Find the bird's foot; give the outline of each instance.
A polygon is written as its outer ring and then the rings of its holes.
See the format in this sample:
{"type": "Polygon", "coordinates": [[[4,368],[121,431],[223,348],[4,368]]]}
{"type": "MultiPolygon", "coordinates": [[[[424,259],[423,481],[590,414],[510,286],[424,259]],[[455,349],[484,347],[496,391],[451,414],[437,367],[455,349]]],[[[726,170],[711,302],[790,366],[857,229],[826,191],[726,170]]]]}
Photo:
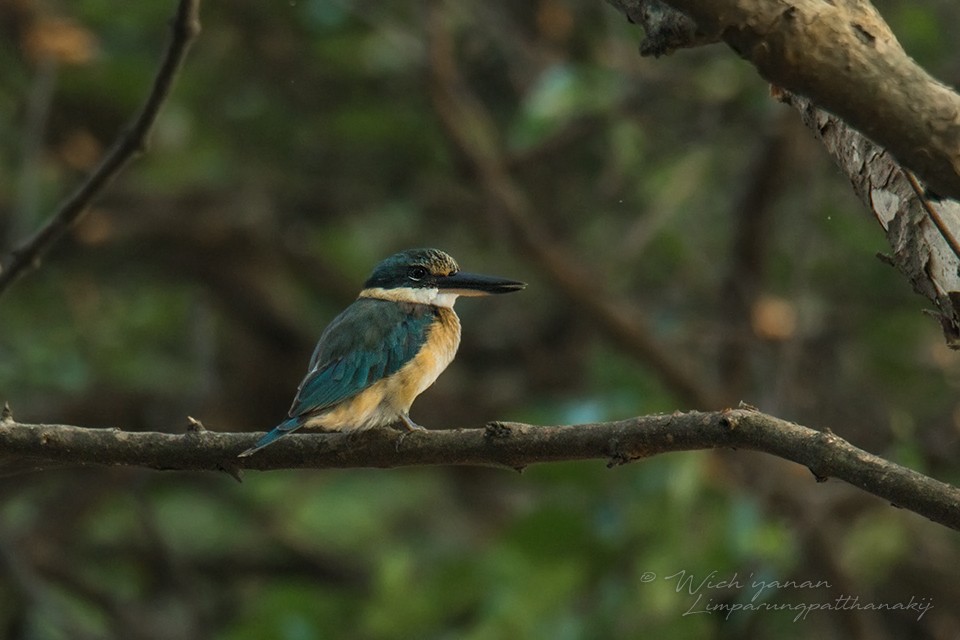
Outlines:
{"type": "Polygon", "coordinates": [[[400,415],[403,426],[406,430],[401,433],[396,442],[395,449],[399,453],[403,441],[411,434],[415,432],[424,432],[428,430],[414,422],[405,414],[400,415]]]}
{"type": "Polygon", "coordinates": [[[425,428],[412,421],[407,414],[401,414],[400,418],[404,426],[408,432],[419,431],[428,431],[425,428]]]}

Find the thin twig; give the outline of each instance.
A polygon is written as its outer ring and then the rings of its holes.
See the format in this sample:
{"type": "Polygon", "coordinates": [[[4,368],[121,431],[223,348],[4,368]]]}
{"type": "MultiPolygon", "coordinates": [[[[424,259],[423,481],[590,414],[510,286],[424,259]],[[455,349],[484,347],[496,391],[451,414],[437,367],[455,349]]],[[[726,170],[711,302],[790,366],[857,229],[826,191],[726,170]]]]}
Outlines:
{"type": "Polygon", "coordinates": [[[85,213],[93,201],[132,159],[147,149],[149,136],[160,109],[167,98],[190,45],[200,31],[199,13],[199,0],[181,0],[172,22],[171,39],[145,104],[131,126],[123,132],[96,168],[78,188],[65,200],[42,228],[33,236],[11,252],[0,274],[0,295],[15,281],[30,269],[35,268],[46,253],[85,213]]]}
{"type": "Polygon", "coordinates": [[[960,259],[960,245],[938,212],[929,201],[913,173],[907,169],[903,169],[903,173],[912,188],[916,194],[920,203],[939,231],[944,240],[950,247],[957,258],[960,259]]]}
{"type": "Polygon", "coordinates": [[[205,431],[180,434],[94,429],[73,426],[0,423],[0,474],[69,466],[123,466],[170,470],[218,470],[229,467],[263,470],[310,468],[387,468],[422,465],[483,465],[521,469],[530,464],[570,460],[602,459],[611,467],[668,452],[726,448],[761,451],[808,467],[819,482],[832,476],[950,528],[960,530],[960,490],[862,450],[830,432],[821,432],[748,409],[704,413],[696,412],[646,416],[614,422],[559,426],[538,426],[514,423],[492,423],[485,429],[458,429],[409,433],[398,447],[399,430],[381,429],[364,432],[292,435],[248,458],[237,458],[260,434],[205,431]]]}

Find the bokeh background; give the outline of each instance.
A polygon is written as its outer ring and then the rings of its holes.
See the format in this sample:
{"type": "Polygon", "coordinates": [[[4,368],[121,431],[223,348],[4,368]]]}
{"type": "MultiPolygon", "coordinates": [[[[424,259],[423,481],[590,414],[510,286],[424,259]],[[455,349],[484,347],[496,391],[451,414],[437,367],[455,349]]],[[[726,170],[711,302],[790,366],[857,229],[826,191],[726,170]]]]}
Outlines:
{"type": "MultiPolygon", "coordinates": [[[[858,446],[949,482],[960,483],[960,363],[903,277],[874,256],[886,250],[883,234],[791,110],[775,102],[753,70],[722,45],[646,60],[636,52],[642,33],[601,0],[366,2],[359,0],[234,1],[202,6],[203,31],[157,124],[150,151],[127,170],[43,265],[0,299],[0,394],[20,421],[182,432],[190,414],[214,430],[263,431],[283,418],[320,330],[354,296],[375,262],[402,247],[441,246],[467,269],[526,280],[523,294],[458,303],[465,332],[459,359],[413,407],[412,418],[433,428],[477,427],[492,419],[567,424],[747,402],[775,415],[838,433],[858,446]]],[[[960,544],[955,533],[835,481],[819,484],[798,465],[748,451],[670,454],[611,469],[601,461],[533,466],[521,473],[479,467],[249,473],[241,484],[228,476],[98,468],[0,478],[0,637],[25,639],[602,638],[960,638],[960,544]],[[794,607],[783,611],[703,612],[735,604],[794,607]],[[845,610],[802,613],[798,608],[844,597],[845,610]]],[[[0,4],[0,242],[5,252],[36,228],[91,168],[141,105],[165,45],[174,2],[7,0],[0,4]]],[[[960,80],[960,50],[947,25],[960,23],[960,5],[947,0],[877,2],[910,54],[949,85],[960,80]]]]}

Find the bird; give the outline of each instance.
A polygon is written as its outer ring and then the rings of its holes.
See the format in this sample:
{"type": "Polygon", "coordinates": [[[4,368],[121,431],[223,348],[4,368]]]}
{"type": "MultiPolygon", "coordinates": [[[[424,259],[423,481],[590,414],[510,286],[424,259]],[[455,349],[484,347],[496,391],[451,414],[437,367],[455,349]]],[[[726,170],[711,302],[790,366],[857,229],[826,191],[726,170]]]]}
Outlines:
{"type": "Polygon", "coordinates": [[[249,456],[300,428],[317,428],[327,431],[357,431],[399,424],[408,432],[424,430],[410,419],[409,410],[415,398],[433,384],[455,357],[461,339],[461,324],[452,307],[459,296],[483,296],[518,291],[526,287],[525,283],[498,277],[464,272],[449,254],[435,248],[418,248],[399,252],[381,261],[373,270],[355,301],[331,321],[320,337],[286,419],[238,456],[249,456]]]}

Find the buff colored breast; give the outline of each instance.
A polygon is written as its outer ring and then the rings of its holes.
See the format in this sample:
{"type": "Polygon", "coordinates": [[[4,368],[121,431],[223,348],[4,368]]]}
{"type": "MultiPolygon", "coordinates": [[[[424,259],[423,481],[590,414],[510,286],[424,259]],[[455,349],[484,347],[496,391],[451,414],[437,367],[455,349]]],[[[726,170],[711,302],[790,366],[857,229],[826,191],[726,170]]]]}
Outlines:
{"type": "Polygon", "coordinates": [[[454,358],[460,342],[461,329],[458,317],[450,307],[436,307],[437,319],[431,326],[425,343],[416,356],[390,377],[377,382],[358,394],[323,413],[307,420],[303,426],[321,428],[327,430],[361,430],[388,425],[398,421],[402,413],[407,413],[416,397],[432,385],[454,358]]]}

